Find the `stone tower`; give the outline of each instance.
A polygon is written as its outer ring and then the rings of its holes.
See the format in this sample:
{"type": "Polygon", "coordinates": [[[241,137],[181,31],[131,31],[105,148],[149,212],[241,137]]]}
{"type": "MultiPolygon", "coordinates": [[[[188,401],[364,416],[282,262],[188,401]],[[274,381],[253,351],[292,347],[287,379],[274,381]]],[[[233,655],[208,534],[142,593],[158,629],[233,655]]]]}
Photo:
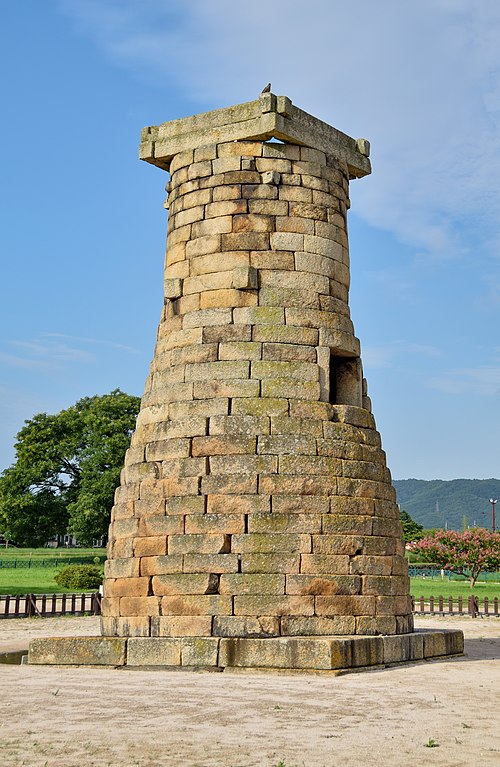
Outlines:
{"type": "Polygon", "coordinates": [[[176,664],[259,665],[277,637],[283,652],[293,655],[293,638],[405,634],[413,630],[408,576],[395,497],[371,408],[348,304],[349,266],[347,227],[349,180],[370,174],[369,142],[353,139],[294,106],[289,99],[269,93],[252,102],[144,129],[139,156],[171,174],[167,185],[169,214],[165,272],[165,297],[154,357],[112,515],[103,607],[102,632],[105,636],[171,638],[176,664]]]}

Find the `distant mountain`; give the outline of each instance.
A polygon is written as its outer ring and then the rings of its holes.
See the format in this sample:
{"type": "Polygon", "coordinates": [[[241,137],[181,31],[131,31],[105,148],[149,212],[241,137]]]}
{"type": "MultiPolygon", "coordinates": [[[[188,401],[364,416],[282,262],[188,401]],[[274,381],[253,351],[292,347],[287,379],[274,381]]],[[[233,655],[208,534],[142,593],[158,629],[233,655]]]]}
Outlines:
{"type": "Polygon", "coordinates": [[[500,531],[500,480],[496,479],[479,480],[459,479],[448,481],[407,479],[393,481],[401,509],[407,511],[414,520],[427,528],[446,527],[459,530],[463,529],[464,516],[470,526],[475,525],[491,529],[491,509],[490,498],[498,499],[496,528],[500,531]]]}

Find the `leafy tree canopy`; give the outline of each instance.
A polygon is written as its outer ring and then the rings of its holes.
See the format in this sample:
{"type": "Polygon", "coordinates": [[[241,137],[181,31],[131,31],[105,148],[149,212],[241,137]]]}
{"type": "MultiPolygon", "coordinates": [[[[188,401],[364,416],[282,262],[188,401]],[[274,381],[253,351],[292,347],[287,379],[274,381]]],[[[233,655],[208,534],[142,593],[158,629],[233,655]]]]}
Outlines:
{"type": "Polygon", "coordinates": [[[469,577],[471,589],[474,585],[481,571],[500,570],[500,533],[493,533],[483,528],[474,528],[461,532],[450,530],[439,530],[415,543],[412,547],[412,551],[419,554],[425,561],[434,562],[440,567],[469,577]]]}
{"type": "Polygon", "coordinates": [[[37,414],[17,433],[16,462],[0,476],[0,526],[4,528],[4,533],[21,545],[42,545],[54,534],[72,533],[83,543],[90,544],[93,538],[106,534],[115,488],[119,483],[120,472],[139,408],[140,398],[125,394],[118,389],[106,395],[83,398],[74,405],[56,415],[37,414]]]}
{"type": "Polygon", "coordinates": [[[424,533],[424,529],[423,526],[414,521],[406,511],[400,509],[400,519],[403,530],[403,540],[407,543],[416,541],[423,537],[424,533]]]}

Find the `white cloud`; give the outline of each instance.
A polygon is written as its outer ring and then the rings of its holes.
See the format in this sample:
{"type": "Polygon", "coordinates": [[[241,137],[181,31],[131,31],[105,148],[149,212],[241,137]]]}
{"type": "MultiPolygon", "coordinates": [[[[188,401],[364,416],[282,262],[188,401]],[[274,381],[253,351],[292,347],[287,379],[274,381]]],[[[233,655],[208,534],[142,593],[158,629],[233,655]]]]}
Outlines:
{"type": "Polygon", "coordinates": [[[392,367],[394,353],[394,349],[390,347],[378,346],[367,346],[362,348],[362,360],[365,369],[386,369],[392,367]]]}
{"type": "Polygon", "coordinates": [[[66,363],[76,363],[91,364],[97,361],[96,353],[84,347],[102,347],[134,354],[139,354],[136,349],[126,345],[95,338],[73,336],[68,334],[47,332],[39,334],[36,338],[28,340],[11,340],[7,343],[17,350],[18,354],[0,353],[0,361],[5,365],[12,367],[43,369],[52,369],[66,363]]]}
{"type": "MultiPolygon", "coordinates": [[[[439,257],[463,257],[471,250],[471,243],[490,245],[500,213],[500,69],[500,3],[490,0],[422,0],[418,3],[405,3],[398,0],[350,0],[311,0],[307,5],[297,0],[256,0],[247,4],[226,0],[192,0],[187,4],[157,0],[60,0],[61,6],[115,63],[162,89],[180,89],[203,110],[254,98],[270,78],[275,92],[288,94],[296,104],[354,135],[365,135],[372,140],[374,175],[353,185],[356,212],[369,223],[391,231],[423,253],[439,257]]],[[[165,113],[165,120],[180,116],[165,113]]]]}
{"type": "Polygon", "coordinates": [[[476,304],[478,309],[487,309],[492,308],[494,309],[500,306],[500,274],[496,274],[494,272],[483,275],[482,280],[484,287],[483,294],[476,299],[476,304]]]}
{"type": "Polygon", "coordinates": [[[491,395],[500,395],[500,366],[482,366],[475,368],[466,368],[450,370],[428,380],[427,384],[430,388],[438,390],[448,394],[457,395],[463,395],[467,394],[492,396],[491,395]]]}
{"type": "Polygon", "coordinates": [[[76,336],[59,333],[52,333],[48,332],[41,334],[47,338],[60,338],[92,345],[100,345],[128,352],[134,354],[138,354],[139,352],[136,348],[126,345],[102,339],[76,336]]]}
{"type": "Polygon", "coordinates": [[[86,362],[95,362],[95,356],[87,351],[58,342],[54,342],[49,339],[45,340],[36,339],[31,341],[10,341],[9,343],[19,349],[27,355],[27,358],[33,361],[50,362],[65,362],[69,361],[86,362]]]}
{"type": "Polygon", "coordinates": [[[441,356],[441,350],[432,345],[409,342],[397,341],[393,341],[383,346],[373,346],[369,345],[362,348],[362,357],[363,363],[366,369],[381,369],[394,367],[396,360],[398,365],[404,360],[405,367],[409,356],[419,355],[423,355],[427,357],[436,358],[441,356]]]}
{"type": "Polygon", "coordinates": [[[363,271],[363,276],[366,281],[376,287],[382,296],[389,298],[391,302],[398,301],[402,302],[406,305],[415,301],[415,285],[413,280],[402,274],[401,269],[392,269],[366,270],[363,271]]]}
{"type": "Polygon", "coordinates": [[[442,353],[440,349],[432,345],[424,344],[412,343],[408,343],[404,342],[403,344],[405,349],[407,353],[414,354],[421,354],[433,358],[440,357],[442,353]]]}
{"type": "Polygon", "coordinates": [[[29,369],[39,369],[48,367],[47,363],[42,360],[23,357],[2,353],[0,353],[0,362],[9,367],[13,367],[29,369]]]}

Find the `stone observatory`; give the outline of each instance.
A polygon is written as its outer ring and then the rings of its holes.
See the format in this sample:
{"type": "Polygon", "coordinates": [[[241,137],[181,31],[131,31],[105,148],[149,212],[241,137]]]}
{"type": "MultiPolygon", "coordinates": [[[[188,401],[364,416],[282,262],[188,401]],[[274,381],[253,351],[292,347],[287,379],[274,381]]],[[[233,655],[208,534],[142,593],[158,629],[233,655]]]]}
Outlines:
{"type": "MultiPolygon", "coordinates": [[[[460,652],[460,632],[413,633],[412,605],[395,493],[373,415],[348,303],[350,274],[347,226],[350,181],[371,173],[368,140],[354,139],[294,106],[289,98],[265,92],[255,101],[143,129],[140,157],[168,174],[168,223],[163,306],[152,364],[112,513],[102,609],[102,639],[78,640],[88,661],[112,664],[307,669],[333,669],[386,663],[460,652]]],[[[48,650],[30,651],[30,662],[48,662],[48,650]]]]}

